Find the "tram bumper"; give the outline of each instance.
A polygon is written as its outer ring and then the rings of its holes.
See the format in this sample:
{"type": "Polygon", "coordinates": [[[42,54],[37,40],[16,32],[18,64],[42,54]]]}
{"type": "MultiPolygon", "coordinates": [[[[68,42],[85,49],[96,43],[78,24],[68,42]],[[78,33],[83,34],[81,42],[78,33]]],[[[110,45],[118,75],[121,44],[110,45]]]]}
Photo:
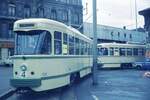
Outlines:
{"type": "Polygon", "coordinates": [[[10,79],[10,85],[17,88],[20,87],[37,87],[41,86],[41,79],[10,79]]]}

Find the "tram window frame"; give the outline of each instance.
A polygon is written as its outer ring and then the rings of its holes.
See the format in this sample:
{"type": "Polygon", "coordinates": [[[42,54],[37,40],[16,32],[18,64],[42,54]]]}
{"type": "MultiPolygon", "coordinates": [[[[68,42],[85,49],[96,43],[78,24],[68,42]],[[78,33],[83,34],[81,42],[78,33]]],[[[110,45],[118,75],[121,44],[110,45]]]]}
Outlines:
{"type": "Polygon", "coordinates": [[[81,55],[84,55],[84,42],[85,41],[81,40],[81,55]]]}
{"type": "Polygon", "coordinates": [[[62,53],[62,33],[58,31],[55,31],[54,34],[54,54],[59,55],[63,54],[62,53]]]}
{"type": "Polygon", "coordinates": [[[73,49],[75,49],[74,44],[74,36],[70,35],[69,36],[69,55],[74,55],[75,51],[74,53],[75,50],[73,49]]]}
{"type": "Polygon", "coordinates": [[[115,48],[111,47],[109,49],[109,54],[110,56],[114,56],[114,49],[115,48]]]}
{"type": "Polygon", "coordinates": [[[99,55],[106,56],[108,56],[108,48],[104,47],[103,47],[99,49],[100,51],[99,50],[99,55]]]}
{"type": "Polygon", "coordinates": [[[85,42],[85,53],[83,54],[88,55],[88,44],[89,43],[85,42]]]}
{"type": "Polygon", "coordinates": [[[50,32],[46,31],[46,34],[44,39],[43,44],[41,48],[41,53],[39,54],[51,54],[52,52],[52,37],[50,32]]]}
{"type": "Polygon", "coordinates": [[[81,39],[79,39],[79,55],[81,55],[81,50],[82,46],[81,39]]]}
{"type": "Polygon", "coordinates": [[[139,52],[138,48],[133,48],[133,54],[134,56],[138,56],[138,50],[139,52]]]}
{"type": "Polygon", "coordinates": [[[127,52],[127,56],[132,56],[132,48],[126,48],[127,52]]]}
{"type": "Polygon", "coordinates": [[[68,34],[67,33],[63,33],[63,48],[62,49],[63,55],[67,55],[68,53],[68,34]]]}
{"type": "Polygon", "coordinates": [[[79,46],[79,38],[76,38],[75,36],[75,50],[76,48],[75,53],[77,55],[79,55],[80,51],[79,46]]]}
{"type": "Polygon", "coordinates": [[[126,48],[119,48],[119,55],[122,56],[126,56],[126,48]]]}
{"type": "Polygon", "coordinates": [[[139,50],[138,53],[139,56],[144,56],[144,49],[142,48],[137,49],[139,50]]]}
{"type": "Polygon", "coordinates": [[[87,45],[88,55],[90,55],[90,43],[87,43],[87,45]]]}

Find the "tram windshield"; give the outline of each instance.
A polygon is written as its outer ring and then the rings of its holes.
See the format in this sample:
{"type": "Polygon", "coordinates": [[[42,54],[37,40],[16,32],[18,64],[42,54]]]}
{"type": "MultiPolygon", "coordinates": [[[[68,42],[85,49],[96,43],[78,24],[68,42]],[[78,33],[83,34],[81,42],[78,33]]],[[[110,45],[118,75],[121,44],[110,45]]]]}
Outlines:
{"type": "Polygon", "coordinates": [[[27,55],[40,54],[44,54],[44,52],[48,53],[50,52],[50,36],[47,36],[48,31],[47,33],[47,31],[38,30],[35,30],[31,31],[17,31],[16,33],[16,37],[15,35],[16,40],[14,41],[16,41],[15,54],[18,55],[27,55]],[[45,41],[45,39],[48,40],[49,40],[49,41],[45,41]],[[49,42],[45,44],[44,43],[44,42],[49,42]],[[47,38],[49,39],[46,39],[47,38]]]}

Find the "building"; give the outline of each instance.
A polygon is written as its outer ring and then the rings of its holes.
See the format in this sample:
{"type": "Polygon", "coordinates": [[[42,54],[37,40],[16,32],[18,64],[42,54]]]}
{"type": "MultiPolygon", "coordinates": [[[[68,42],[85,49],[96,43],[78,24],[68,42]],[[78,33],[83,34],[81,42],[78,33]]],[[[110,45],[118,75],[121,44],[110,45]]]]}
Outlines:
{"type": "Polygon", "coordinates": [[[147,32],[147,37],[146,42],[147,40],[147,48],[146,57],[150,58],[150,8],[146,8],[148,9],[145,9],[141,11],[139,11],[139,14],[144,16],[144,19],[145,23],[144,28],[147,32]]]}
{"type": "MultiPolygon", "coordinates": [[[[1,0],[0,7],[0,64],[4,62],[4,60],[8,58],[11,54],[12,56],[14,52],[14,40],[13,27],[13,23],[17,20],[25,18],[47,18],[59,21],[78,29],[82,24],[83,23],[82,0],[1,0]]],[[[83,30],[82,26],[80,29],[81,33],[83,30]]]]}
{"type": "MultiPolygon", "coordinates": [[[[118,28],[107,26],[101,25],[97,25],[97,33],[98,43],[107,42],[112,42],[125,43],[129,42],[136,43],[146,43],[146,33],[144,32],[140,32],[136,31],[128,30],[124,28],[125,29],[118,28]]],[[[92,38],[93,38],[92,25],[91,23],[84,23],[84,34],[92,38]]]]}
{"type": "Polygon", "coordinates": [[[146,8],[148,9],[145,9],[141,11],[139,11],[139,14],[144,16],[144,20],[145,22],[144,29],[148,32],[147,36],[148,34],[147,41],[149,44],[150,42],[150,8],[146,8]]]}
{"type": "MultiPolygon", "coordinates": [[[[73,27],[77,29],[78,29],[83,22],[82,2],[82,0],[39,0],[39,2],[37,4],[37,14],[38,12],[37,16],[40,17],[48,18],[52,19],[65,23],[65,24],[73,27]]],[[[80,28],[81,33],[83,29],[84,28],[80,28]]]]}

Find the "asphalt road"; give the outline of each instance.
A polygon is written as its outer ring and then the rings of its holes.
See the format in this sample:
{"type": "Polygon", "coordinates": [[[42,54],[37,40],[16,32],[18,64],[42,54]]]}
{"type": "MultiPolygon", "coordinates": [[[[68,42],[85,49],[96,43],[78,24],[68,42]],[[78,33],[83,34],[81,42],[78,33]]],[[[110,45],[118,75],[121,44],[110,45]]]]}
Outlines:
{"type": "MultiPolygon", "coordinates": [[[[142,71],[131,69],[127,70],[102,70],[98,71],[97,75],[99,84],[97,86],[93,86],[92,83],[92,78],[93,77],[89,76],[83,79],[78,83],[77,83],[70,87],[65,87],[49,91],[45,92],[36,93],[20,94],[15,94],[8,99],[9,100],[150,100],[150,78],[144,77],[143,76],[143,75],[145,71],[142,71]]],[[[6,91],[12,87],[9,84],[9,79],[11,78],[12,74],[12,68],[10,68],[0,67],[0,84],[1,82],[0,89],[0,94],[6,91]]]]}

